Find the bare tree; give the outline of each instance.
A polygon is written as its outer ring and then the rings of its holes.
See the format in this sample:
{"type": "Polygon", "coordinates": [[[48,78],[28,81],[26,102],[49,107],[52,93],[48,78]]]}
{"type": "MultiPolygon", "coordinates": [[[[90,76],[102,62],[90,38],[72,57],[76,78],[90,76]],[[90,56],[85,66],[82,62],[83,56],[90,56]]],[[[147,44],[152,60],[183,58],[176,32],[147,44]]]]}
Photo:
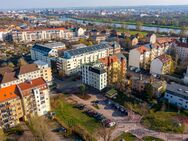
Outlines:
{"type": "Polygon", "coordinates": [[[97,131],[97,136],[99,136],[105,141],[111,141],[112,139],[112,135],[114,128],[107,128],[103,127],[97,131]]]}
{"type": "Polygon", "coordinates": [[[0,141],[6,141],[6,137],[7,139],[6,135],[3,131],[3,130],[0,129],[0,141]]]}
{"type": "Polygon", "coordinates": [[[46,124],[47,122],[44,118],[40,117],[32,117],[34,118],[30,118],[29,123],[29,125],[34,134],[37,136],[40,141],[55,141],[55,139],[53,139],[53,137],[51,133],[47,124],[46,124]]]}

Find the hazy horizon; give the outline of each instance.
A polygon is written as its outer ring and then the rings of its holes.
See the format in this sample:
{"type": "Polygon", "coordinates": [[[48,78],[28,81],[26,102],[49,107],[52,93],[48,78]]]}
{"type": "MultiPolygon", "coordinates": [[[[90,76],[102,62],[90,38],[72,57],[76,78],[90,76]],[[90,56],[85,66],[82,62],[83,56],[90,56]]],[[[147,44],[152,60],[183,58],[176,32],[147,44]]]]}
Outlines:
{"type": "Polygon", "coordinates": [[[19,9],[38,8],[60,8],[79,7],[100,7],[119,6],[155,6],[176,5],[188,5],[188,0],[181,0],[181,2],[177,0],[136,0],[110,0],[112,1],[106,0],[97,0],[93,1],[83,0],[45,0],[46,1],[40,0],[34,0],[30,1],[26,0],[16,0],[18,1],[12,0],[0,0],[1,3],[0,8],[1,9],[19,9]]]}

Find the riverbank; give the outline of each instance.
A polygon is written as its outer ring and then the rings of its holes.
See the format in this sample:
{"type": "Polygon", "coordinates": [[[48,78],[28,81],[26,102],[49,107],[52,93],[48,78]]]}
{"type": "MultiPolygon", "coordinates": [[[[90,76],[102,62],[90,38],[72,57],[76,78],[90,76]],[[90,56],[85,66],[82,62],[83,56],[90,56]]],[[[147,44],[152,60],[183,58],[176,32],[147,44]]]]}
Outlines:
{"type": "MultiPolygon", "coordinates": [[[[129,25],[136,25],[136,22],[128,22],[118,21],[112,20],[112,21],[100,19],[86,18],[77,18],[73,17],[75,18],[72,17],[72,19],[79,20],[87,21],[90,22],[88,21],[95,22],[103,23],[112,24],[120,24],[124,25],[122,24],[129,25]]],[[[151,27],[162,28],[177,29],[181,29],[181,27],[171,26],[159,25],[147,24],[143,24],[143,26],[151,27]]]]}

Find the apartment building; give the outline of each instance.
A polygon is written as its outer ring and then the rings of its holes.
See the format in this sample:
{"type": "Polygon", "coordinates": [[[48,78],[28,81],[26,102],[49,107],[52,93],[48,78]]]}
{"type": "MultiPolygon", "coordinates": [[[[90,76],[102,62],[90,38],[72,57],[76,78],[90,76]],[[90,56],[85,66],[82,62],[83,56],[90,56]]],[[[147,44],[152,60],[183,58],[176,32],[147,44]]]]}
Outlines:
{"type": "Polygon", "coordinates": [[[64,55],[62,57],[58,57],[57,60],[57,65],[58,69],[63,71],[65,75],[70,75],[79,72],[82,65],[89,63],[96,62],[98,59],[106,57],[110,55],[111,54],[120,53],[121,48],[119,47],[121,46],[116,43],[112,44],[111,45],[107,43],[101,43],[101,44],[90,46],[82,48],[74,49],[66,51],[64,51],[64,55]]]}
{"type": "Polygon", "coordinates": [[[175,43],[174,41],[173,48],[173,50],[174,48],[176,52],[178,56],[178,57],[182,62],[187,60],[188,58],[188,38],[180,38],[178,41],[177,39],[175,43]]]}
{"type": "Polygon", "coordinates": [[[131,50],[130,49],[129,56],[129,66],[135,67],[138,68],[149,69],[151,61],[157,57],[162,55],[168,52],[172,45],[172,43],[166,39],[165,39],[159,38],[161,39],[157,39],[157,42],[153,44],[147,44],[140,46],[137,47],[131,50]]]}
{"type": "Polygon", "coordinates": [[[104,89],[107,85],[107,73],[103,67],[103,65],[99,63],[98,64],[90,65],[84,65],[81,67],[82,77],[82,81],[83,83],[95,88],[96,89],[100,91],[104,89]]]}
{"type": "Polygon", "coordinates": [[[58,57],[58,53],[61,49],[62,50],[66,49],[66,47],[64,43],[58,42],[51,42],[53,43],[48,43],[43,45],[41,44],[35,44],[30,51],[31,52],[31,56],[32,60],[40,60],[44,62],[47,62],[51,67],[51,59],[54,58],[58,57]]]}
{"type": "Polygon", "coordinates": [[[0,89],[0,128],[8,128],[13,127],[18,124],[20,123],[20,121],[26,120],[30,117],[34,116],[35,115],[40,116],[45,115],[49,110],[50,112],[50,103],[49,92],[47,84],[44,79],[41,77],[36,79],[29,81],[24,82],[17,85],[13,85],[5,87],[0,89]]]}
{"type": "Polygon", "coordinates": [[[168,100],[168,102],[176,106],[184,109],[188,109],[188,87],[186,86],[175,83],[170,83],[172,84],[167,84],[167,89],[164,97],[168,100]]]}
{"type": "Polygon", "coordinates": [[[64,28],[48,28],[46,29],[42,29],[26,30],[12,31],[12,38],[14,42],[24,42],[41,41],[46,41],[56,39],[69,39],[74,37],[74,33],[70,32],[72,31],[67,30],[64,28]]]}
{"type": "Polygon", "coordinates": [[[116,55],[109,56],[104,58],[99,59],[99,61],[103,64],[105,69],[107,73],[108,79],[107,78],[108,82],[108,85],[113,84],[119,81],[119,82],[124,79],[125,79],[125,76],[127,68],[126,64],[126,59],[124,55],[120,54],[116,54],[116,55]]]}
{"type": "Polygon", "coordinates": [[[173,70],[173,61],[171,56],[169,55],[164,54],[160,56],[155,59],[151,62],[150,71],[151,74],[157,74],[161,75],[166,74],[170,74],[173,70]]]}
{"type": "MultiPolygon", "coordinates": [[[[52,77],[51,68],[47,66],[49,65],[39,64],[38,62],[38,66],[37,64],[27,64],[15,70],[8,70],[5,72],[0,74],[0,88],[2,88],[17,84],[24,82],[28,80],[32,80],[41,77],[43,77],[45,81],[47,81],[50,86],[52,79],[52,77]]],[[[0,71],[1,73],[1,68],[0,71]]]]}
{"type": "Polygon", "coordinates": [[[21,100],[19,91],[16,85],[12,85],[5,88],[1,88],[0,91],[0,128],[10,128],[20,123],[20,120],[22,120],[23,114],[23,109],[21,100]]]}
{"type": "Polygon", "coordinates": [[[24,119],[26,120],[32,115],[36,115],[41,116],[47,114],[48,111],[50,111],[50,104],[49,91],[48,86],[44,79],[41,77],[36,79],[28,81],[18,84],[18,87],[20,91],[22,98],[24,107],[23,109],[24,115],[24,119]]]}

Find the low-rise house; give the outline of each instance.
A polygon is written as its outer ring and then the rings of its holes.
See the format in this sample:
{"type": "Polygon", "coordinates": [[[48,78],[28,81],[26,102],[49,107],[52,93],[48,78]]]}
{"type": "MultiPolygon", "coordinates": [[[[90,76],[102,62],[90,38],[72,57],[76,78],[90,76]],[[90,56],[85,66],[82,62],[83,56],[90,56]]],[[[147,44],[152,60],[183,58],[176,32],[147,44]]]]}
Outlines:
{"type": "Polygon", "coordinates": [[[173,72],[173,61],[171,56],[169,55],[163,54],[165,55],[162,55],[158,57],[151,62],[150,71],[151,74],[157,74],[161,75],[166,74],[171,74],[169,73],[173,72]]]}
{"type": "Polygon", "coordinates": [[[186,86],[175,83],[170,83],[172,84],[167,84],[167,89],[164,97],[168,100],[168,102],[180,108],[187,109],[188,109],[188,87],[186,86]]]}
{"type": "Polygon", "coordinates": [[[82,81],[83,83],[95,88],[96,89],[100,91],[104,89],[105,87],[106,89],[107,83],[107,73],[101,64],[99,63],[100,64],[88,65],[84,65],[81,67],[82,75],[82,81]]]}

